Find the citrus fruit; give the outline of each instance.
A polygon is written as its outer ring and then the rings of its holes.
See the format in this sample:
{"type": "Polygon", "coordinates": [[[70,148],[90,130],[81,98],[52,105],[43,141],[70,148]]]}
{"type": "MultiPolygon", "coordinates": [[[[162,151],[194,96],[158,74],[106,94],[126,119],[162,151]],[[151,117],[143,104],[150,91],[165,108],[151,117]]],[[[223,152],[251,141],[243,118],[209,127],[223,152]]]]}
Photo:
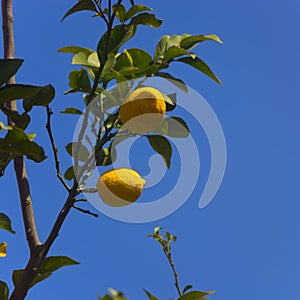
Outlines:
{"type": "Polygon", "coordinates": [[[154,130],[160,126],[164,119],[164,116],[166,112],[166,104],[163,96],[161,92],[154,88],[150,87],[143,87],[135,90],[129,95],[120,108],[120,118],[123,124],[126,128],[132,132],[141,134],[154,130]]]}
{"type": "Polygon", "coordinates": [[[142,192],[144,186],[146,182],[141,177],[135,170],[127,168],[117,168],[119,169],[114,169],[104,172],[99,178],[97,182],[97,190],[100,197],[104,203],[110,206],[117,207],[125,206],[130,204],[134,202],[138,199],[142,192]]]}

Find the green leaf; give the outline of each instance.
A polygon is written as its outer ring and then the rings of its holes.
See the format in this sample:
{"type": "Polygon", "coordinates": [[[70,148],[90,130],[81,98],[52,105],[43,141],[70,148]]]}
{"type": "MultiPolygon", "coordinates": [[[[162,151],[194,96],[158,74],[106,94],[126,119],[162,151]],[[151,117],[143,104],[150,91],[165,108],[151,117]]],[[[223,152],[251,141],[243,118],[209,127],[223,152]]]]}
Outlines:
{"type": "Polygon", "coordinates": [[[88,55],[84,52],[80,52],[76,54],[75,54],[72,59],[72,64],[75,65],[82,65],[84,66],[88,65],[88,55]]]}
{"type": "Polygon", "coordinates": [[[203,298],[204,297],[210,294],[214,293],[214,291],[203,292],[199,291],[192,291],[190,292],[185,294],[177,299],[178,300],[202,300],[203,298]]]}
{"type": "Polygon", "coordinates": [[[219,78],[218,78],[204,61],[197,57],[195,58],[187,57],[183,57],[185,58],[180,58],[177,60],[174,61],[182,62],[191,66],[195,68],[203,73],[215,81],[219,84],[222,85],[222,83],[219,78]]]}
{"type": "Polygon", "coordinates": [[[186,50],[185,49],[174,46],[173,46],[169,48],[168,48],[164,55],[164,61],[167,61],[172,59],[178,57],[185,55],[190,55],[190,53],[186,50]]]}
{"type": "Polygon", "coordinates": [[[176,93],[172,93],[174,94],[167,95],[163,94],[164,99],[166,103],[166,111],[171,111],[175,109],[176,105],[176,95],[177,97],[176,93]]]}
{"type": "MultiPolygon", "coordinates": [[[[7,116],[15,123],[16,127],[23,128],[21,129],[26,129],[30,122],[30,116],[25,112],[21,114],[20,114],[16,111],[12,111],[3,106],[1,109],[3,113],[7,116]]],[[[1,131],[1,127],[0,125],[0,129],[1,131]]]]}
{"type": "Polygon", "coordinates": [[[160,27],[163,21],[157,18],[156,17],[154,14],[152,14],[145,12],[146,13],[142,13],[132,18],[130,22],[131,25],[142,25],[149,26],[155,28],[156,28],[160,27]]]}
{"type": "Polygon", "coordinates": [[[172,149],[171,145],[168,140],[164,137],[159,135],[148,135],[146,136],[150,144],[154,150],[155,151],[162,156],[165,162],[167,167],[170,168],[170,165],[172,153],[172,149]]]}
{"type": "Polygon", "coordinates": [[[98,166],[107,166],[112,164],[114,159],[116,155],[115,149],[110,147],[106,147],[108,148],[99,149],[101,150],[95,152],[95,158],[97,167],[98,166]]]}
{"type": "Polygon", "coordinates": [[[116,61],[115,59],[115,55],[111,53],[108,56],[107,60],[103,68],[103,70],[101,74],[101,78],[102,78],[106,77],[104,76],[110,73],[116,61]]]}
{"type": "Polygon", "coordinates": [[[76,4],[69,10],[67,12],[63,17],[61,21],[61,22],[67,17],[74,13],[81,11],[85,11],[85,10],[89,11],[93,11],[97,12],[96,8],[92,0],[81,0],[76,4]]]}
{"type": "Polygon", "coordinates": [[[55,95],[55,90],[53,86],[51,85],[47,85],[39,90],[37,93],[30,97],[24,99],[23,102],[23,107],[26,112],[29,112],[32,108],[34,106],[45,106],[47,105],[54,99],[55,95]]]}
{"type": "Polygon", "coordinates": [[[9,291],[8,287],[6,283],[2,281],[0,281],[0,300],[8,300],[9,291]]]}
{"type": "Polygon", "coordinates": [[[137,14],[143,12],[147,11],[151,11],[152,9],[146,6],[139,4],[135,5],[133,5],[127,12],[125,16],[125,21],[129,20],[131,18],[137,14]]]}
{"type": "Polygon", "coordinates": [[[82,68],[81,70],[73,70],[69,75],[69,86],[76,91],[85,92],[90,92],[91,90],[91,86],[87,71],[86,70],[82,68]]]}
{"type": "Polygon", "coordinates": [[[186,286],[185,287],[182,292],[184,294],[190,289],[194,287],[192,285],[188,285],[186,286]]]}
{"type": "Polygon", "coordinates": [[[50,256],[45,259],[45,261],[41,267],[39,272],[40,274],[51,273],[65,266],[77,265],[80,263],[66,256],[50,256]]]}
{"type": "Polygon", "coordinates": [[[6,102],[24,98],[31,97],[42,89],[42,87],[29,85],[15,84],[11,84],[13,85],[7,85],[1,88],[0,89],[0,105],[2,105],[6,102]]]}
{"type": "Polygon", "coordinates": [[[0,257],[5,257],[6,256],[6,252],[7,244],[6,242],[1,242],[0,245],[0,257]]]}
{"type": "MultiPolygon", "coordinates": [[[[119,25],[115,27],[112,30],[107,48],[107,53],[116,53],[120,47],[135,35],[136,31],[136,25],[119,25]]],[[[107,33],[106,31],[102,37],[101,37],[97,47],[97,52],[99,57],[100,63],[104,58],[104,52],[106,49],[107,37],[107,33]]]]}
{"type": "Polygon", "coordinates": [[[190,132],[189,128],[185,121],[179,117],[169,117],[165,119],[163,123],[155,132],[163,134],[171,137],[180,138],[185,138],[189,136],[190,132]]]}
{"type": "Polygon", "coordinates": [[[20,59],[0,59],[0,86],[1,86],[7,82],[18,70],[21,66],[24,60],[20,59]]]}
{"type": "Polygon", "coordinates": [[[81,115],[82,113],[83,112],[79,110],[79,109],[71,107],[67,108],[66,107],[64,111],[60,111],[60,113],[67,114],[74,114],[81,115]]]}
{"type": "Polygon", "coordinates": [[[145,289],[143,289],[146,294],[147,295],[149,300],[157,300],[159,299],[154,296],[149,292],[145,289]]]}
{"type": "Polygon", "coordinates": [[[165,53],[167,49],[168,40],[170,39],[170,36],[166,35],[161,38],[156,47],[154,55],[154,62],[157,63],[162,63],[164,56],[165,53]]]}
{"type": "Polygon", "coordinates": [[[181,89],[182,90],[187,93],[188,91],[188,89],[185,83],[181,79],[177,78],[172,75],[168,73],[162,72],[157,72],[153,75],[158,76],[167,79],[173,84],[177,87],[181,89]]]}
{"type": "MultiPolygon", "coordinates": [[[[45,273],[43,274],[37,274],[35,278],[31,284],[30,287],[31,287],[45,279],[52,275],[52,273],[45,273]]],[[[12,278],[14,286],[16,286],[16,285],[20,279],[24,271],[24,270],[20,269],[22,270],[14,270],[12,276],[12,278]]]]}
{"type": "Polygon", "coordinates": [[[76,46],[68,46],[61,48],[56,51],[60,52],[72,54],[76,54],[80,52],[82,52],[86,54],[86,56],[88,56],[95,52],[95,51],[89,48],[87,48],[76,46]]]}
{"type": "MultiPolygon", "coordinates": [[[[87,148],[83,145],[81,143],[78,153],[78,159],[81,161],[85,161],[87,160],[89,156],[89,152],[87,148]]],[[[65,147],[69,155],[71,155],[73,158],[75,154],[75,152],[77,148],[78,143],[77,142],[74,142],[70,143],[65,147]]]]}
{"type": "Polygon", "coordinates": [[[212,35],[203,35],[189,36],[181,40],[180,45],[180,47],[185,49],[188,50],[192,49],[194,47],[198,44],[204,41],[210,40],[215,41],[222,44],[223,43],[220,38],[216,35],[214,34],[210,34],[212,35]]]}
{"type": "Polygon", "coordinates": [[[126,9],[125,9],[124,5],[120,4],[117,4],[113,5],[113,10],[116,16],[121,23],[123,23],[125,20],[126,13],[126,9]]]}
{"type": "Polygon", "coordinates": [[[13,234],[17,233],[12,229],[12,227],[11,221],[8,216],[2,213],[0,213],[0,228],[8,231],[13,234]]]}
{"type": "Polygon", "coordinates": [[[17,127],[13,127],[7,134],[4,139],[0,139],[0,146],[1,152],[6,153],[12,153],[16,155],[26,155],[28,159],[30,159],[36,162],[41,162],[46,158],[44,150],[41,146],[32,141],[35,135],[33,134],[26,134],[23,129],[17,127]]]}
{"type": "Polygon", "coordinates": [[[64,178],[68,180],[71,180],[75,177],[74,172],[73,166],[70,167],[66,170],[64,174],[64,178]]]}

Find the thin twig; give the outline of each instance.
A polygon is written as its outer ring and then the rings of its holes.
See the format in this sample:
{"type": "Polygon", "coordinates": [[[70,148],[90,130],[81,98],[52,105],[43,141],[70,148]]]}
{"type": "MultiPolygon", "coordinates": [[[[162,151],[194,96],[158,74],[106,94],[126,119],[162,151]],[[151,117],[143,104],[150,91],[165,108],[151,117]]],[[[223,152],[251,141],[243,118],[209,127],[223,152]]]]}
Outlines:
{"type": "Polygon", "coordinates": [[[164,252],[167,258],[172,270],[174,276],[175,282],[174,284],[176,288],[180,298],[181,295],[182,297],[182,292],[181,292],[179,283],[178,274],[175,267],[172,257],[171,252],[164,249],[164,252]]]}
{"type": "Polygon", "coordinates": [[[107,25],[108,25],[109,22],[103,11],[101,5],[101,1],[100,4],[97,0],[93,0],[94,4],[95,4],[99,11],[98,13],[99,13],[107,25]]]}
{"type": "Polygon", "coordinates": [[[88,214],[94,217],[98,218],[99,216],[99,215],[88,210],[83,209],[75,205],[73,205],[73,208],[83,213],[88,214]]]}
{"type": "Polygon", "coordinates": [[[51,126],[51,117],[53,113],[49,106],[47,104],[46,108],[47,114],[47,120],[46,127],[50,141],[54,157],[56,171],[58,179],[60,180],[63,185],[67,190],[68,191],[70,191],[70,187],[68,185],[65,181],[61,173],[60,167],[60,163],[58,155],[58,149],[55,144],[51,126]]]}

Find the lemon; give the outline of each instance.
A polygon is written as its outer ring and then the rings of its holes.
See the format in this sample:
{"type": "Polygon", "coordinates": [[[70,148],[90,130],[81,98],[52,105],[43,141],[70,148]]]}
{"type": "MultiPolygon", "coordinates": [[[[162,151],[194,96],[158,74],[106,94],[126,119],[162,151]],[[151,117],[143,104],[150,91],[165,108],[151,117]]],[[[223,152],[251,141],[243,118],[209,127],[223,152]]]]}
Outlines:
{"type": "Polygon", "coordinates": [[[163,96],[157,89],[150,87],[143,87],[137,89],[131,93],[120,107],[120,118],[125,127],[132,132],[141,134],[154,130],[160,126],[164,119],[164,116],[166,112],[166,104],[163,96]]]}
{"type": "Polygon", "coordinates": [[[97,182],[97,190],[100,197],[104,203],[110,206],[117,207],[125,206],[130,204],[134,202],[138,199],[142,192],[144,186],[146,182],[141,177],[136,171],[128,168],[117,168],[119,169],[114,169],[104,172],[99,178],[97,182]]]}

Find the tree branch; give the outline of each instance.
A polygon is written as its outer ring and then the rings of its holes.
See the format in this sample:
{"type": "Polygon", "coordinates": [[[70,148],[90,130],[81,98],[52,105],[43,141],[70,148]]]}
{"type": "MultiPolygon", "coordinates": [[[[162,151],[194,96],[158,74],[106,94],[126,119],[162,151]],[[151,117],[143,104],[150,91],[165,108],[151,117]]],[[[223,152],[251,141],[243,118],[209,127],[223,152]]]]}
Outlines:
{"type": "MultiPolygon", "coordinates": [[[[27,176],[25,164],[23,156],[17,156],[14,160],[14,167],[17,180],[21,204],[24,224],[26,236],[31,253],[40,243],[36,227],[30,192],[29,182],[27,176]]],[[[12,0],[2,0],[2,13],[4,50],[4,58],[14,58],[14,44],[13,23],[13,19],[12,0]]],[[[17,111],[16,101],[11,101],[6,104],[7,108],[13,111],[17,111]]],[[[14,75],[6,84],[14,84],[15,80],[14,75]]],[[[8,122],[10,126],[14,126],[14,124],[10,118],[8,118],[8,122]]]]}
{"type": "Polygon", "coordinates": [[[61,173],[60,166],[60,162],[58,156],[58,149],[55,145],[54,139],[51,126],[51,116],[53,113],[48,105],[46,106],[47,116],[47,122],[46,127],[51,144],[52,149],[54,157],[55,162],[55,166],[58,178],[66,189],[68,191],[70,191],[70,187],[68,185],[65,181],[61,173]]]}
{"type": "Polygon", "coordinates": [[[75,205],[73,205],[73,208],[83,213],[88,214],[97,218],[99,217],[99,215],[88,210],[84,209],[83,209],[75,205]]]}

